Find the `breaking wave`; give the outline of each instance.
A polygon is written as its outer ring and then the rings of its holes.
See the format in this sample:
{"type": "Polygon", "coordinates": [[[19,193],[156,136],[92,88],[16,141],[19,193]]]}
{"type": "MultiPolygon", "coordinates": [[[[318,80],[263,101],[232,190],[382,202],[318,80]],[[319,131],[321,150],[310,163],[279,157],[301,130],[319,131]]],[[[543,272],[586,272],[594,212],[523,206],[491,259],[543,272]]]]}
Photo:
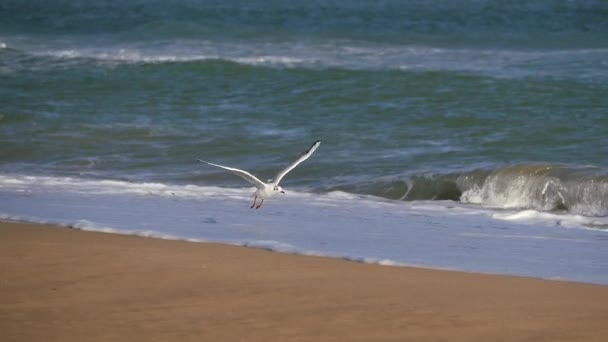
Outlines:
{"type": "Polygon", "coordinates": [[[461,172],[443,173],[423,173],[386,177],[329,187],[328,191],[337,190],[374,195],[397,200],[451,200],[497,208],[533,209],[543,211],[566,211],[573,214],[589,216],[608,216],[608,170],[602,168],[587,166],[574,166],[554,164],[519,164],[487,169],[479,169],[461,172]]]}
{"type": "MultiPolygon", "coordinates": [[[[409,201],[432,200],[450,200],[492,208],[531,210],[543,212],[563,212],[576,215],[599,217],[608,217],[608,169],[589,166],[575,166],[556,164],[518,164],[498,167],[455,172],[437,173],[419,173],[363,179],[355,181],[330,184],[310,190],[316,193],[326,193],[339,191],[345,193],[370,195],[393,200],[409,201]]],[[[248,188],[231,189],[190,185],[173,185],[158,183],[132,183],[108,180],[77,180],[69,178],[0,176],[0,186],[8,188],[28,189],[42,184],[46,186],[86,193],[93,191],[97,193],[126,193],[184,198],[198,198],[202,196],[212,196],[218,192],[237,197],[250,194],[248,188]]]]}

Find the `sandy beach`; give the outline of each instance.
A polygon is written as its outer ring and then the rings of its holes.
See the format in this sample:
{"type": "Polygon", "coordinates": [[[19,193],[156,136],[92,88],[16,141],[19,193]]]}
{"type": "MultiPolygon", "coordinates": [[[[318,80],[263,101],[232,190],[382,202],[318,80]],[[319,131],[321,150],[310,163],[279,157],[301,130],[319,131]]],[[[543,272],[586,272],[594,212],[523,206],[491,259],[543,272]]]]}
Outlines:
{"type": "Polygon", "coordinates": [[[523,341],[605,341],[608,337],[608,286],[492,275],[363,264],[336,259],[281,254],[250,248],[163,240],[83,231],[40,225],[0,222],[0,329],[3,341],[272,341],[523,341]]]}

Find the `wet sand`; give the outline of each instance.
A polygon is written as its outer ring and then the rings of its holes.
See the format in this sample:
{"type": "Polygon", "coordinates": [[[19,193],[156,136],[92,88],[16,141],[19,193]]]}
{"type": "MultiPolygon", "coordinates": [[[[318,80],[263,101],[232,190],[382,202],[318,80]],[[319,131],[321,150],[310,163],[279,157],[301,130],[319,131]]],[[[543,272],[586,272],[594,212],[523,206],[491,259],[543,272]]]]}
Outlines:
{"type": "Polygon", "coordinates": [[[213,244],[194,243],[90,232],[40,225],[0,222],[0,330],[3,341],[356,341],[608,341],[608,286],[425,269],[371,265],[335,259],[281,254],[262,250],[213,244]]]}

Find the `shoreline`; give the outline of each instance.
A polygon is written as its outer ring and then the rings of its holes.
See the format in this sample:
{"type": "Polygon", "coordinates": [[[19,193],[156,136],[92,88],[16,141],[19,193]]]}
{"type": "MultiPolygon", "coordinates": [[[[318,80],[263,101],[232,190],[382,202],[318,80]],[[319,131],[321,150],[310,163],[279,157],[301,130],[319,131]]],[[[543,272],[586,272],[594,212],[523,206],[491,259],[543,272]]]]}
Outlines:
{"type": "Polygon", "coordinates": [[[452,341],[493,340],[599,341],[608,338],[608,307],[608,286],[571,282],[401,266],[391,267],[332,258],[279,253],[256,248],[83,231],[62,227],[0,221],[0,330],[8,341],[63,340],[96,341],[146,339],[158,340],[362,340],[448,340],[452,341]]]}
{"type": "Polygon", "coordinates": [[[17,219],[8,219],[0,218],[0,228],[4,224],[12,224],[28,226],[39,226],[54,229],[65,229],[88,233],[101,234],[107,234],[145,239],[149,239],[176,242],[181,242],[191,244],[199,244],[251,249],[283,255],[288,255],[326,259],[331,259],[360,264],[372,265],[380,267],[390,267],[425,270],[463,273],[475,275],[482,275],[529,279],[591,285],[608,287],[608,284],[580,281],[568,279],[563,279],[558,277],[552,278],[546,278],[522,275],[463,270],[455,268],[401,262],[385,259],[377,259],[363,260],[357,257],[342,256],[327,254],[308,253],[295,250],[293,251],[283,251],[260,245],[211,241],[163,235],[149,235],[125,232],[111,228],[104,229],[86,228],[82,228],[66,224],[33,222],[17,219]]]}

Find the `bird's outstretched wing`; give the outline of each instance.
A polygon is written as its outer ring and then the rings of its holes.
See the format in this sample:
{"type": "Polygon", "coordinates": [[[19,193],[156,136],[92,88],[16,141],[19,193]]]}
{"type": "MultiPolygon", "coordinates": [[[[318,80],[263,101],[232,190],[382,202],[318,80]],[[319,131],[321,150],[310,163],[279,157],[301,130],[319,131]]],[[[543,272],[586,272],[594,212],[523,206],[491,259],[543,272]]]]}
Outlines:
{"type": "Polygon", "coordinates": [[[265,183],[260,180],[259,179],[248,172],[240,169],[224,166],[209,162],[197,158],[198,161],[217,167],[227,170],[253,184],[259,189],[264,189],[265,187],[265,183]]]}
{"type": "Polygon", "coordinates": [[[312,144],[310,148],[301,154],[298,159],[286,168],[279,172],[275,178],[274,183],[277,186],[282,179],[282,178],[293,169],[302,162],[309,158],[312,154],[319,146],[321,142],[319,139],[312,144]]]}

